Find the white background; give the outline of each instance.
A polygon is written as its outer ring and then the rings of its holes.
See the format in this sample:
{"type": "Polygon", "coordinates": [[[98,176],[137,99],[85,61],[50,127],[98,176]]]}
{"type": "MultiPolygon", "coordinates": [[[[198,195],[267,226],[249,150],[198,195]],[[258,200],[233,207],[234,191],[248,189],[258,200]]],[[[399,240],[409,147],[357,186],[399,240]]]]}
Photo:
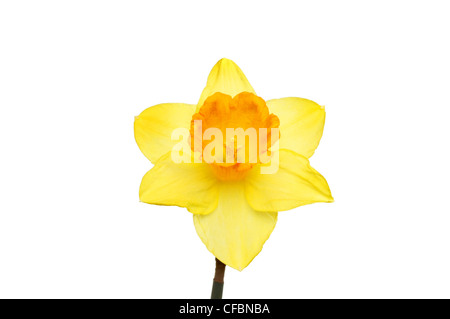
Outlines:
{"type": "Polygon", "coordinates": [[[139,202],[138,191],[141,178],[152,165],[140,152],[134,140],[133,117],[149,106],[164,102],[196,103],[212,66],[223,56],[232,59],[242,68],[258,94],[266,99],[294,96],[308,98],[326,106],[327,118],[323,139],[310,163],[328,179],[336,203],[309,205],[279,214],[278,224],[261,253],[242,273],[227,267],[224,298],[450,298],[449,122],[450,55],[448,7],[447,1],[270,1],[2,1],[0,7],[0,146],[0,298],[209,298],[215,260],[197,236],[190,213],[181,208],[152,206],[139,202]]]}

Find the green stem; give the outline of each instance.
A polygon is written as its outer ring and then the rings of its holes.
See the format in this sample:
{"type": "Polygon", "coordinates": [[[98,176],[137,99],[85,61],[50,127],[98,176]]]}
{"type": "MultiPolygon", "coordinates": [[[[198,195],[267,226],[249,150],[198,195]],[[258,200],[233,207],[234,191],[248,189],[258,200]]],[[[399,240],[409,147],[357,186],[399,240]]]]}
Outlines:
{"type": "Polygon", "coordinates": [[[222,299],[224,280],[225,269],[226,265],[216,258],[216,263],[215,274],[213,282],[211,297],[211,299],[222,299]]]}

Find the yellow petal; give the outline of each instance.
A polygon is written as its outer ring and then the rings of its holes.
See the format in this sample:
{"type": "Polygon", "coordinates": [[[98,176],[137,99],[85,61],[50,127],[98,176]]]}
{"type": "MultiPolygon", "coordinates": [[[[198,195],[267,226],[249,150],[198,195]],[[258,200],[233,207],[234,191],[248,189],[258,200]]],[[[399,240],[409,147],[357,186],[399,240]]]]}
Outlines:
{"type": "Polygon", "coordinates": [[[208,164],[200,163],[181,163],[177,164],[172,161],[170,152],[163,156],[147,174],[143,177],[139,192],[140,200],[145,203],[161,205],[172,205],[185,207],[191,212],[195,214],[209,214],[217,207],[219,195],[216,179],[208,164]]]}
{"type": "Polygon", "coordinates": [[[136,142],[142,152],[150,161],[154,163],[162,156],[171,150],[174,145],[179,142],[176,140],[171,140],[171,136],[174,129],[179,128],[186,128],[188,131],[190,127],[190,122],[195,110],[195,105],[176,103],[167,103],[153,106],[148,108],[135,118],[134,130],[136,142]]]}
{"type": "Polygon", "coordinates": [[[223,58],[217,62],[209,74],[206,86],[203,91],[199,100],[197,110],[202,106],[207,97],[217,92],[220,92],[231,96],[232,97],[244,91],[256,94],[243,72],[233,61],[223,58]]]}
{"type": "Polygon", "coordinates": [[[300,98],[291,97],[286,98],[270,100],[266,102],[270,112],[278,116],[280,123],[280,149],[288,149],[298,153],[308,158],[312,156],[320,141],[323,131],[325,119],[325,111],[323,107],[310,100],[300,98]]]}
{"type": "Polygon", "coordinates": [[[287,150],[279,150],[279,168],[277,172],[273,174],[261,174],[259,168],[261,167],[254,167],[247,177],[245,183],[245,190],[247,199],[252,208],[258,211],[282,211],[291,209],[300,206],[317,202],[332,202],[333,200],[328,184],[324,177],[310,166],[308,159],[294,152],[287,150]]]}
{"type": "Polygon", "coordinates": [[[208,215],[194,215],[194,222],[197,233],[210,252],[225,264],[234,268],[240,271],[246,267],[261,250],[265,242],[269,237],[275,226],[277,219],[277,213],[263,212],[257,212],[250,207],[245,198],[243,183],[237,182],[221,184],[220,188],[219,203],[217,209],[208,215]]]}

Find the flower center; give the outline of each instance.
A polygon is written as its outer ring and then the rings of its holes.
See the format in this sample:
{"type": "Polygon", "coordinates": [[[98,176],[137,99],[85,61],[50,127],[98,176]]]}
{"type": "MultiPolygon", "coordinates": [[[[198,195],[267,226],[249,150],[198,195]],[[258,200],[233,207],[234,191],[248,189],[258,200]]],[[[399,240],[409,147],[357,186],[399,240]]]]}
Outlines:
{"type": "Polygon", "coordinates": [[[218,92],[207,98],[197,113],[192,116],[191,125],[191,148],[196,152],[201,152],[203,161],[210,164],[217,177],[222,180],[241,180],[251,168],[258,163],[265,162],[270,148],[278,139],[279,120],[277,116],[269,113],[268,107],[263,99],[251,93],[243,92],[234,97],[218,92]]]}

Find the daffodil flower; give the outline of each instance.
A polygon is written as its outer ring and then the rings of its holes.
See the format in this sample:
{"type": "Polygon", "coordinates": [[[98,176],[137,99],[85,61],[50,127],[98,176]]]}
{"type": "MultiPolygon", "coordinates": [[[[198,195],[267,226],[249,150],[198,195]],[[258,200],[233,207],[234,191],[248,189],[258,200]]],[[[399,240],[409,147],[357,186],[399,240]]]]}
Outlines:
{"type": "MultiPolygon", "coordinates": [[[[329,187],[324,177],[311,167],[308,159],[312,156],[322,136],[326,112],[323,107],[307,99],[291,97],[266,101],[257,95],[240,68],[232,60],[222,59],[213,68],[197,105],[176,103],[161,104],[148,108],[136,117],[134,126],[136,142],[143,153],[155,166],[143,177],[139,193],[141,202],[160,205],[173,205],[187,208],[193,215],[194,223],[197,233],[209,251],[225,264],[241,271],[257,256],[276,225],[278,212],[317,202],[333,202],[329,187]],[[176,163],[172,158],[173,150],[181,141],[173,138],[173,132],[181,127],[190,133],[189,139],[191,155],[197,152],[193,147],[195,140],[195,121],[202,121],[201,134],[209,128],[217,128],[225,134],[227,128],[254,128],[267,130],[279,128],[279,139],[275,142],[279,150],[272,150],[277,159],[277,170],[270,174],[262,174],[261,169],[269,164],[258,160],[251,163],[247,161],[237,163],[213,162],[204,160],[176,163]]],[[[231,139],[224,142],[225,154],[245,147],[231,139]]],[[[200,144],[200,153],[207,145],[204,140],[200,144]]],[[[268,143],[269,148],[275,144],[268,143]]]]}

